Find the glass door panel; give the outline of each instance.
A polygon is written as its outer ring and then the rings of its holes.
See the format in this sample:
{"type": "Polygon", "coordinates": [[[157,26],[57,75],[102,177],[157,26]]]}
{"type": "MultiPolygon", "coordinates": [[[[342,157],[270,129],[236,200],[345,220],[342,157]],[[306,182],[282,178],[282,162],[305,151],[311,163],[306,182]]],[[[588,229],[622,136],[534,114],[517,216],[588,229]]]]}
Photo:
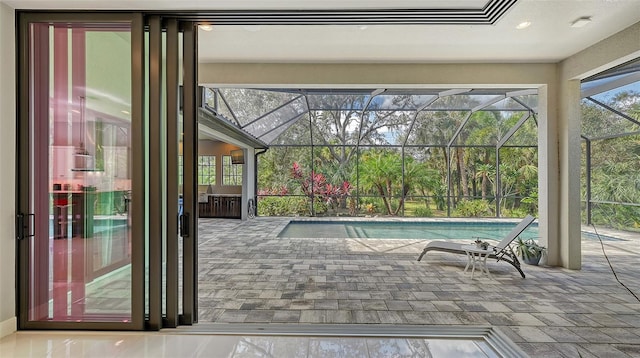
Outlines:
{"type": "Polygon", "coordinates": [[[134,320],[132,257],[132,226],[132,207],[136,205],[132,182],[132,102],[132,22],[123,22],[79,23],[31,22],[28,26],[29,50],[27,60],[29,69],[28,162],[28,205],[21,205],[22,210],[33,214],[29,228],[33,234],[21,243],[28,271],[26,292],[27,322],[115,322],[129,324],[134,320]]]}

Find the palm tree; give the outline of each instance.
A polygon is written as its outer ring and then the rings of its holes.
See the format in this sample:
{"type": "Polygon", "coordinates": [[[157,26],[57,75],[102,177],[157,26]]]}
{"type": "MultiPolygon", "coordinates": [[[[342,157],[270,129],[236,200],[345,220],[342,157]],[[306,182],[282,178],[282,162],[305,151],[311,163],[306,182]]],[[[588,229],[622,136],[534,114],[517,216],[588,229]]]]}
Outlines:
{"type": "Polygon", "coordinates": [[[392,215],[393,211],[391,204],[392,192],[392,182],[397,180],[398,173],[401,173],[400,161],[396,158],[391,157],[391,156],[380,151],[376,151],[362,155],[360,166],[360,183],[364,189],[375,190],[382,199],[388,215],[392,215]]]}
{"type": "Polygon", "coordinates": [[[495,166],[487,163],[488,164],[479,164],[476,169],[476,178],[481,178],[481,191],[482,199],[486,201],[487,194],[487,190],[490,183],[493,184],[493,180],[490,178],[494,178],[496,173],[495,166]]]}

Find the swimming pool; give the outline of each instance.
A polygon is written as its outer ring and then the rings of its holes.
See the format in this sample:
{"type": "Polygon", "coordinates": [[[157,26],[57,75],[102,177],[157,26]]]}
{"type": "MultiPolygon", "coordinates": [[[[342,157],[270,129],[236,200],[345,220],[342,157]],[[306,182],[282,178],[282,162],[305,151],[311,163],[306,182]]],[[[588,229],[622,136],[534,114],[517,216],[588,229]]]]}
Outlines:
{"type": "MultiPolygon", "coordinates": [[[[468,221],[433,222],[377,222],[355,221],[291,221],[277,236],[283,238],[364,238],[387,239],[441,239],[472,240],[476,237],[487,239],[501,240],[505,236],[516,226],[518,222],[490,222],[468,221]]],[[[539,237],[538,227],[535,222],[520,235],[523,239],[539,237]]]]}

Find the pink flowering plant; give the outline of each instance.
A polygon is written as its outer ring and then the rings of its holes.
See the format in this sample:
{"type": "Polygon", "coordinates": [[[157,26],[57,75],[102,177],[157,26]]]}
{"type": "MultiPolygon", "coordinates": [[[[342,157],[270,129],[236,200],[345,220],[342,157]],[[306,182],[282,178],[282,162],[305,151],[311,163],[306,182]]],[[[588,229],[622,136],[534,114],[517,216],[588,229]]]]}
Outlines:
{"type": "Polygon", "coordinates": [[[341,205],[346,202],[346,198],[350,195],[352,188],[351,184],[347,181],[337,184],[329,183],[326,178],[322,173],[317,173],[312,170],[310,174],[306,175],[298,163],[294,161],[291,171],[291,176],[293,180],[298,182],[304,194],[310,198],[315,198],[321,201],[335,211],[341,205]]]}

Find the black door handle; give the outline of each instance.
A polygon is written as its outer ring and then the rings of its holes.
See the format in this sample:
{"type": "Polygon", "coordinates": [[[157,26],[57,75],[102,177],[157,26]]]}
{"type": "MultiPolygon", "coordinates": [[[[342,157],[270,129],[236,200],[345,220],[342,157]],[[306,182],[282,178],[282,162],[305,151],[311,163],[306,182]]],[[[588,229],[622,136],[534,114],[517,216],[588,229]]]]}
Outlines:
{"type": "Polygon", "coordinates": [[[179,231],[180,231],[179,235],[184,238],[185,237],[189,237],[189,213],[184,213],[179,216],[179,231]]]}
{"type": "Polygon", "coordinates": [[[21,213],[16,215],[16,239],[21,240],[30,237],[35,237],[34,233],[31,233],[29,229],[34,227],[35,218],[35,214],[23,214],[21,213]],[[29,218],[29,221],[25,220],[25,218],[29,218]],[[30,232],[26,235],[25,232],[30,232]]]}

